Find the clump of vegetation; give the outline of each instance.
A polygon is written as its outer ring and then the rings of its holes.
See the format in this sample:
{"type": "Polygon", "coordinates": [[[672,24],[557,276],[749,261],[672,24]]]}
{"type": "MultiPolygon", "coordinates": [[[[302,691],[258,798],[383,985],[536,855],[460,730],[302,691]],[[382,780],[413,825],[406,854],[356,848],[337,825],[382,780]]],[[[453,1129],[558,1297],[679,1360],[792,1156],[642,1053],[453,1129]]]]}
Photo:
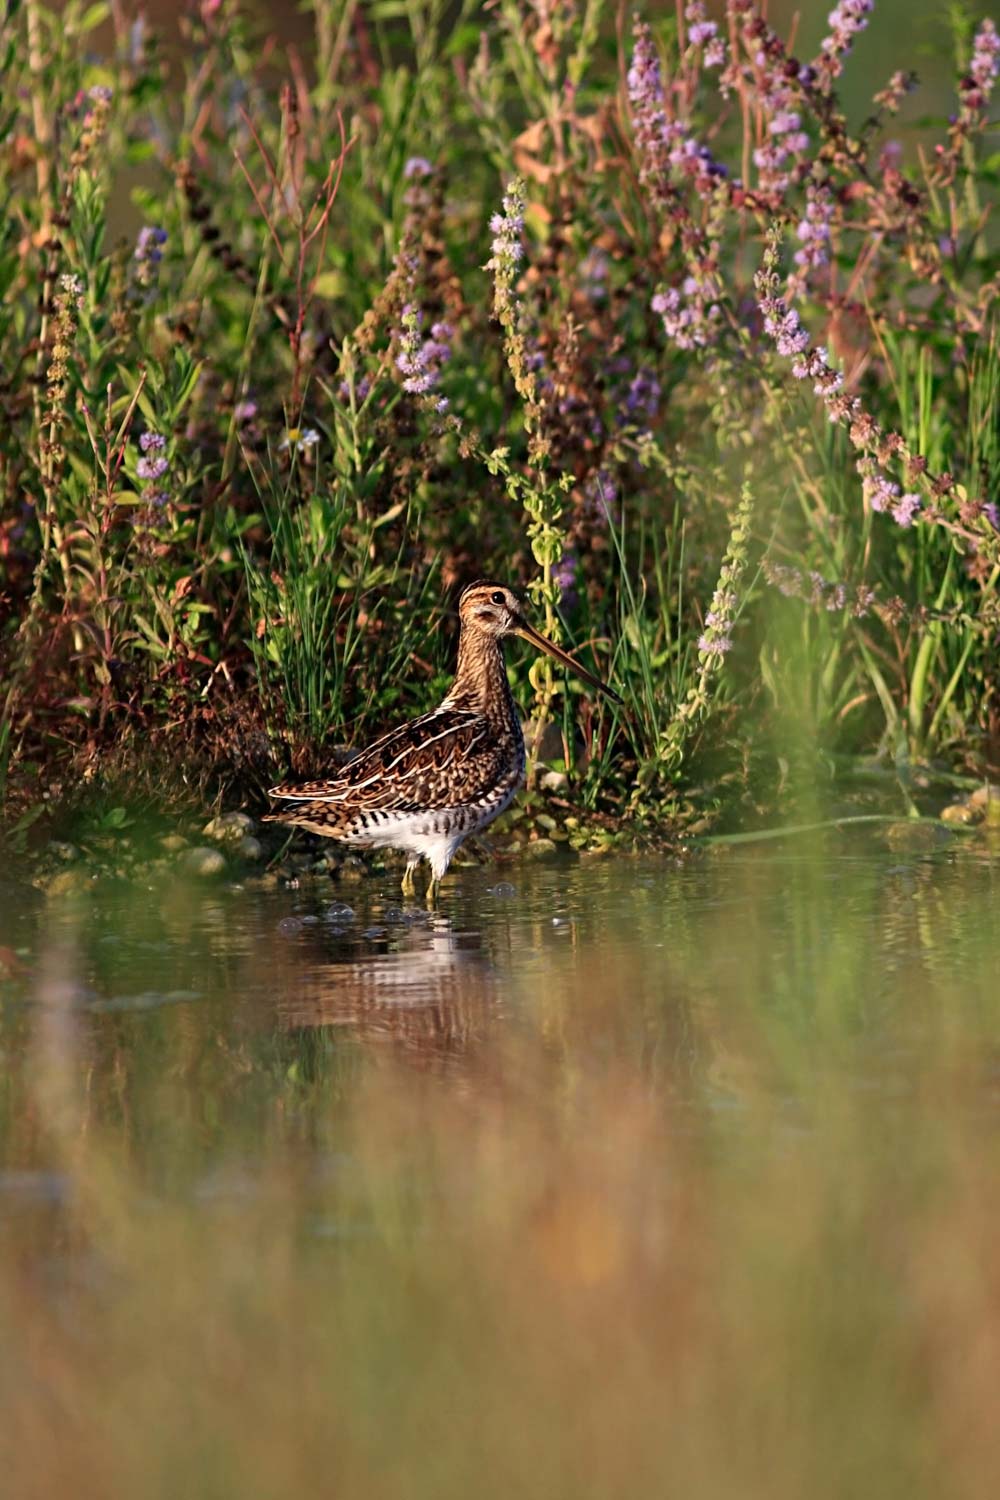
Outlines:
{"type": "Polygon", "coordinates": [[[457,22],[419,0],[385,11],[349,0],[312,0],[313,48],[280,52],[236,0],[204,0],[183,15],[183,53],[171,57],[137,8],[28,0],[8,8],[0,131],[0,483],[4,678],[0,770],[26,796],[41,776],[126,765],[141,752],[247,784],[322,763],[332,740],[359,740],[438,696],[450,666],[449,610],[455,584],[491,574],[528,585],[544,618],[626,697],[624,716],[593,702],[538,663],[514,662],[519,698],[561,730],[562,764],[590,808],[657,812],[707,747],[721,766],[774,762],[776,740],[843,752],[944,753],[982,769],[1000,760],[997,270],[988,210],[998,163],[983,147],[1000,50],[992,21],[957,26],[957,104],[932,145],[900,145],[892,125],[914,77],[900,71],[882,84],[862,125],[850,125],[837,94],[873,0],[840,0],[815,58],[798,59],[751,0],[689,5],[623,35],[609,5],[464,4],[457,22]]]}

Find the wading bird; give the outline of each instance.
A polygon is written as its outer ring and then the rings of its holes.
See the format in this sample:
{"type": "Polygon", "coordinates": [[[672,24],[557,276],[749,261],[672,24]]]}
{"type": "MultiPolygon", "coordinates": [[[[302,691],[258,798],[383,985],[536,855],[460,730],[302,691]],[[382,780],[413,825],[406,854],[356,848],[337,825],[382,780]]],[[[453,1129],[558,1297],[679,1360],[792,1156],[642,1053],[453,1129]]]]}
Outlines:
{"type": "Polygon", "coordinates": [[[414,894],[414,872],[423,856],[432,870],[426,898],[432,902],[457,848],[467,836],[483,829],[507,807],[525,778],[525,749],[521,726],[506,676],[502,640],[517,635],[549,655],[619,704],[619,696],[528,623],[519,598],[506,585],[482,580],[465,587],[459,599],[460,632],[457,671],[451,689],[438,707],[386,733],[329,777],[271,788],[270,795],[286,804],[268,819],[294,825],[357,846],[397,848],[409,855],[402,886],[404,894],[414,894]]]}

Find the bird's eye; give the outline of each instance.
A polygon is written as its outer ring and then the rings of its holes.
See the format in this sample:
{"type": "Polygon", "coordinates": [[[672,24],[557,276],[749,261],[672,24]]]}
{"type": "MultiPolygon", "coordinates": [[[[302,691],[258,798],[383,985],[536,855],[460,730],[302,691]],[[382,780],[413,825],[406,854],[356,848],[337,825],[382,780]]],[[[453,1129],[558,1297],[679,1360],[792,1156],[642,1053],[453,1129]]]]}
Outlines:
{"type": "Polygon", "coordinates": [[[502,605],[506,602],[505,597],[502,592],[498,591],[491,595],[491,602],[495,604],[502,605]]]}

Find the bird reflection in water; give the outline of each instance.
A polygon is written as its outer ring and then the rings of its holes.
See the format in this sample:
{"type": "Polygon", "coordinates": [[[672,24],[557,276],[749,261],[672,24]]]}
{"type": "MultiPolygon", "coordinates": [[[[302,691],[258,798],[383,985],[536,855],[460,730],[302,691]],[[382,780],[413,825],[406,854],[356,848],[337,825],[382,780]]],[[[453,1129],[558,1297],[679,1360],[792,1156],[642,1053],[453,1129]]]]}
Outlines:
{"type": "Polygon", "coordinates": [[[289,1031],[337,1026],[347,1028],[362,1042],[385,1044],[429,1065],[477,1052],[493,1033],[500,1001],[495,970],[483,951],[480,934],[456,933],[447,917],[437,917],[386,935],[390,951],[358,953],[361,940],[341,939],[343,957],[322,959],[331,947],[330,937],[317,930],[316,938],[289,950],[275,977],[274,995],[279,1026],[289,1031]]]}

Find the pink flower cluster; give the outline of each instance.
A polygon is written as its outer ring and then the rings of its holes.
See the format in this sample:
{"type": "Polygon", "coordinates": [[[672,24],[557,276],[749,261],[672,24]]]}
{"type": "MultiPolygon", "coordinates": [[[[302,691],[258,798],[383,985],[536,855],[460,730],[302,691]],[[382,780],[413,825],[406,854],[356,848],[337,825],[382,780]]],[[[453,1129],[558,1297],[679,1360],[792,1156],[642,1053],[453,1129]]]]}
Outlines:
{"type": "Polygon", "coordinates": [[[772,231],[762,268],[754,279],[765,330],[772,339],[779,354],[793,360],[792,373],[795,378],[812,380],[815,394],[823,400],[831,421],[847,425],[851,443],[861,454],[857,462],[865,499],[873,511],[889,513],[899,526],[910,527],[921,510],[921,498],[914,493],[900,494],[900,486],[888,479],[876,460],[875,453],[901,451],[902,440],[884,434],[876,421],[865,412],[859,399],[842,393],[843,375],[830,365],[826,349],[821,346],[810,347],[811,340],[794,309],[790,309],[779,289],[777,236],[772,231]]]}
{"type": "MultiPolygon", "coordinates": [[[[631,64],[627,76],[630,108],[640,167],[640,181],[649,184],[663,197],[674,196],[675,190],[669,179],[671,168],[681,176],[692,179],[699,190],[708,191],[725,173],[725,169],[715,161],[709,149],[695,138],[688,123],[669,117],[659,61],[649,26],[637,18],[634,29],[634,44],[631,64]]],[[[714,26],[712,22],[695,21],[695,27],[714,26]]]]}
{"type": "Polygon", "coordinates": [[[789,294],[794,297],[804,292],[809,273],[829,264],[833,199],[830,189],[826,186],[810,181],[806,190],[806,205],[804,215],[797,227],[796,234],[801,245],[794,255],[796,270],[789,278],[789,294]]]}
{"type": "Polygon", "coordinates": [[[867,28],[869,14],[874,10],[874,0],[841,0],[827,17],[831,32],[821,41],[821,50],[816,64],[818,77],[827,86],[842,73],[844,60],[851,51],[856,34],[867,28]]]}
{"type": "Polygon", "coordinates": [[[692,0],[685,8],[685,18],[688,23],[687,39],[690,46],[702,49],[702,63],[705,68],[719,68],[725,65],[726,51],[725,43],[719,35],[717,23],[708,19],[705,5],[702,0],[692,0]]]}
{"type": "Polygon", "coordinates": [[[712,278],[699,279],[689,275],[679,288],[674,287],[658,291],[651,300],[652,309],[661,316],[665,333],[679,349],[689,350],[710,345],[716,338],[721,311],[717,299],[719,293],[712,278]]]}
{"type": "Polygon", "coordinates": [[[664,92],[659,59],[648,25],[636,21],[632,58],[627,77],[630,108],[640,167],[640,180],[645,182],[656,178],[663,168],[663,144],[667,137],[667,121],[664,92]]]}
{"type": "Polygon", "coordinates": [[[866,616],[878,602],[876,593],[865,584],[856,585],[852,591],[844,581],[828,581],[820,573],[773,562],[766,558],[762,562],[763,573],[768,582],[787,598],[803,598],[814,607],[834,612],[849,608],[855,617],[866,616]]]}
{"type": "Polygon", "coordinates": [[[993,21],[987,17],[981,24],[974,38],[973,51],[967,78],[962,80],[960,91],[963,103],[967,108],[979,112],[986,111],[1000,68],[1000,36],[993,21]]]}
{"type": "Polygon", "coordinates": [[[442,366],[451,357],[451,340],[454,330],[445,322],[434,322],[429,339],[424,339],[420,333],[424,315],[414,304],[408,303],[403,307],[401,318],[400,351],[395,362],[404,377],[402,389],[413,394],[423,394],[433,388],[439,380],[442,366]]]}
{"type": "Polygon", "coordinates": [[[752,67],[749,82],[757,97],[766,126],[766,139],[754,150],[753,159],[759,174],[760,191],[782,195],[790,183],[793,169],[809,149],[810,139],[803,126],[800,108],[800,86],[810,80],[810,72],[787,59],[779,46],[770,46],[758,36],[760,22],[751,12],[744,20],[743,39],[750,56],[752,67]]]}

